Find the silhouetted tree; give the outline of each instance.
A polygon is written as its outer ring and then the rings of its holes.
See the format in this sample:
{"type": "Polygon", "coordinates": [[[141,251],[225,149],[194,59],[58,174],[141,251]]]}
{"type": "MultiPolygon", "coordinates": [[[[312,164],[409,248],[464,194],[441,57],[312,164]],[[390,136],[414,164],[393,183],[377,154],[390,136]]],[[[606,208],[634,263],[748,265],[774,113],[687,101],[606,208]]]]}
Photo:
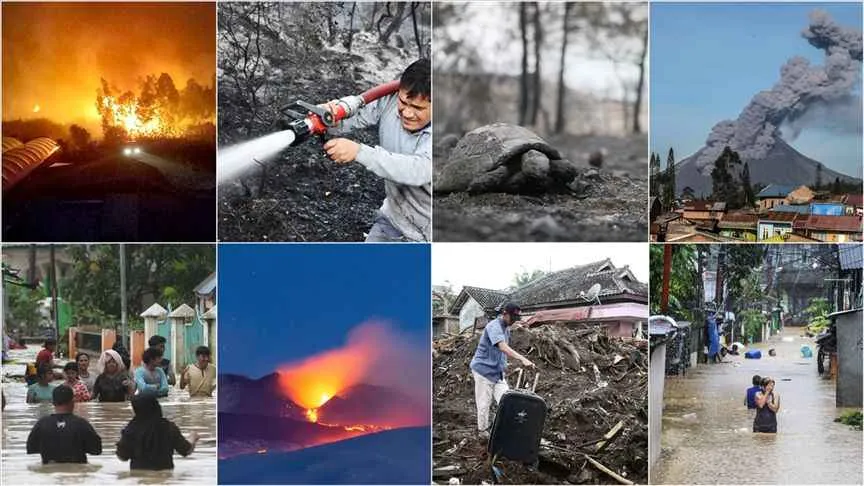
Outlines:
{"type": "Polygon", "coordinates": [[[745,163],[744,166],[741,183],[742,187],[743,197],[743,201],[746,206],[751,207],[755,205],[755,198],[753,190],[751,183],[750,176],[749,164],[745,163]]]}

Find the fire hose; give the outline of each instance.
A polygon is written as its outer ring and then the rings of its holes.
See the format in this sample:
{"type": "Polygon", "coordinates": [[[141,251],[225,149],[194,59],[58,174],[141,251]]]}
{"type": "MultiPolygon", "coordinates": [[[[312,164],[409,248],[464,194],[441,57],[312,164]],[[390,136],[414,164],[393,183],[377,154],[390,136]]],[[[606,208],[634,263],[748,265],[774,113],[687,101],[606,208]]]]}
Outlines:
{"type": "Polygon", "coordinates": [[[330,109],[299,100],[285,107],[281,111],[287,117],[282,123],[283,128],[294,132],[295,138],[291,145],[297,145],[305,141],[314,135],[324,135],[328,129],[337,126],[341,121],[354,115],[364,106],[380,98],[394,93],[398,91],[400,84],[399,80],[394,80],[374,87],[360,94],[343,97],[331,103],[330,109]],[[298,110],[306,111],[305,115],[298,110]]]}

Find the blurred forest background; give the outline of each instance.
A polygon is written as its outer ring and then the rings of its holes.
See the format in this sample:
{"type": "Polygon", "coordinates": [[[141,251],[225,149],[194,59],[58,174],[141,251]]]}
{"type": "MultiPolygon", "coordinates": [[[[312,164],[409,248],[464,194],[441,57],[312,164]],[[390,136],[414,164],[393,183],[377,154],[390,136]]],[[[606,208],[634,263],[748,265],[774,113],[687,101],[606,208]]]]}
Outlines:
{"type": "Polygon", "coordinates": [[[479,126],[498,121],[515,123],[532,128],[540,134],[622,135],[647,131],[647,78],[648,14],[646,5],[625,3],[523,2],[502,4],[435,3],[435,41],[436,134],[461,134],[479,126]]]}
{"type": "MultiPolygon", "coordinates": [[[[218,9],[219,146],[223,147],[276,131],[281,116],[280,109],[297,99],[316,104],[349,95],[358,94],[378,84],[396,79],[411,62],[431,56],[431,11],[429,2],[397,2],[247,3],[219,2],[218,9]]],[[[320,141],[314,139],[284,151],[261,173],[248,175],[230,187],[219,187],[219,238],[224,241],[362,241],[384,197],[383,181],[357,164],[338,166],[325,157],[320,141]]],[[[359,142],[377,145],[377,130],[365,130],[349,137],[359,142]]]]}

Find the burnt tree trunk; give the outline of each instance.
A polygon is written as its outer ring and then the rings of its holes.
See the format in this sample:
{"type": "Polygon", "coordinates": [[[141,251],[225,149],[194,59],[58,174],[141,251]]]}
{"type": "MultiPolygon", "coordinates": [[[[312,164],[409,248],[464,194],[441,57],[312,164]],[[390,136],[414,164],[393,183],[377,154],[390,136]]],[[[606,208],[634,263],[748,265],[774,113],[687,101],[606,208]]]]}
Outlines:
{"type": "Polygon", "coordinates": [[[532,99],[533,101],[529,124],[536,127],[541,103],[541,64],[542,32],[540,8],[538,3],[534,1],[534,16],[533,20],[534,28],[534,58],[533,90],[532,99]]]}
{"type": "Polygon", "coordinates": [[[404,19],[404,15],[406,4],[402,2],[398,2],[396,11],[393,15],[390,24],[381,36],[380,41],[384,44],[388,44],[390,38],[400,27],[404,19]]]}
{"type": "Polygon", "coordinates": [[[350,54],[352,46],[353,41],[354,27],[354,21],[357,2],[353,2],[352,7],[349,18],[349,28],[347,33],[347,37],[345,46],[350,54]]]}
{"type": "Polygon", "coordinates": [[[521,71],[520,84],[519,112],[519,125],[525,125],[528,113],[528,47],[527,24],[527,3],[519,3],[519,19],[522,47],[521,71]]]}
{"type": "Polygon", "coordinates": [[[566,88],[564,80],[564,76],[566,63],[566,52],[568,41],[568,21],[572,6],[571,1],[564,4],[564,13],[562,23],[562,41],[560,55],[560,63],[558,81],[558,90],[556,104],[556,118],[554,131],[559,134],[564,131],[565,123],[564,111],[566,88]]]}
{"type": "Polygon", "coordinates": [[[423,56],[423,49],[417,22],[417,15],[416,11],[418,6],[419,6],[419,2],[412,2],[411,7],[411,15],[414,35],[418,50],[418,56],[422,58],[423,56]]]}
{"type": "Polygon", "coordinates": [[[640,114],[642,101],[645,76],[645,67],[649,41],[647,25],[645,31],[643,38],[643,46],[641,58],[639,64],[638,63],[639,75],[636,90],[636,98],[634,106],[633,119],[633,133],[641,133],[640,114]]]}

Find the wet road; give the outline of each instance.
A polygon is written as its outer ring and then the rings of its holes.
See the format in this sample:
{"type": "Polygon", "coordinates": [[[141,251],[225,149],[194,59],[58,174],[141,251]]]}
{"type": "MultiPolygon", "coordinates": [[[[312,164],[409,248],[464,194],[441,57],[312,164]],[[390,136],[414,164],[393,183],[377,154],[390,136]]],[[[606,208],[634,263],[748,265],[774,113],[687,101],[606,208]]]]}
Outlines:
{"type": "MultiPolygon", "coordinates": [[[[26,440],[31,428],[39,417],[52,413],[51,404],[25,404],[25,384],[19,379],[8,378],[9,373],[19,375],[23,373],[23,363],[3,364],[3,389],[8,404],[2,414],[2,485],[58,484],[192,484],[199,485],[216,484],[217,467],[216,450],[216,413],[215,398],[191,400],[186,392],[172,387],[167,398],[160,399],[164,416],[175,422],[186,437],[196,430],[201,437],[194,452],[187,458],[174,454],[175,469],[171,471],[130,473],[128,462],[121,461],[113,454],[121,430],[134,415],[129,403],[107,403],[89,402],[76,404],[75,413],[89,420],[102,438],[103,454],[99,456],[88,456],[89,465],[42,465],[38,454],[26,455],[26,440]]],[[[31,346],[28,350],[10,351],[10,357],[18,360],[33,359],[38,348],[31,346]]]]}
{"type": "Polygon", "coordinates": [[[783,334],[755,347],[762,350],[762,360],[744,360],[743,356],[726,358],[732,363],[699,366],[690,370],[685,378],[667,377],[665,384],[661,457],[651,470],[650,483],[655,484],[706,484],[711,483],[744,484],[862,484],[862,432],[832,421],[846,409],[835,409],[834,384],[818,377],[815,359],[800,358],[800,346],[807,343],[817,355],[812,339],[800,337],[800,328],[789,328],[783,334]],[[781,402],[777,434],[752,434],[753,411],[746,410],[744,397],[754,374],[774,377],[781,402]],[[777,349],[777,357],[769,358],[767,352],[770,347],[777,349]]]}

